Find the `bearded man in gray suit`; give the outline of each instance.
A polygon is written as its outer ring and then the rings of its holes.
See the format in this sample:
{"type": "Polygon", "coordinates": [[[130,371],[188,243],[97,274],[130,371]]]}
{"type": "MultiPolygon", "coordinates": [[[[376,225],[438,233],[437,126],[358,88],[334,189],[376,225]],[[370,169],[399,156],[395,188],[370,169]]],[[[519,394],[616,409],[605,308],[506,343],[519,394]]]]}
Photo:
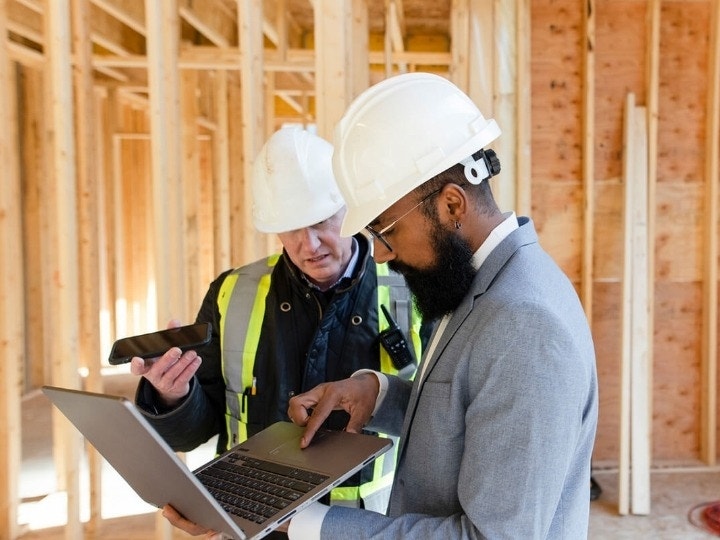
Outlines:
{"type": "MultiPolygon", "coordinates": [[[[348,208],[340,232],[347,237],[363,230],[374,240],[374,258],[404,275],[423,318],[439,320],[413,382],[364,370],[345,380],[323,384],[290,400],[288,414],[296,424],[307,426],[300,444],[306,447],[332,410],[343,409],[350,413],[347,431],[376,431],[400,436],[397,467],[387,513],[315,503],[292,518],[288,528],[290,539],[389,538],[422,539],[498,538],[579,540],[588,536],[591,457],[597,422],[597,380],[593,342],[585,315],[572,284],[539,244],[532,220],[499,211],[487,181],[501,170],[498,158],[486,146],[501,134],[495,120],[486,120],[470,99],[447,79],[431,74],[413,73],[391,77],[366,90],[351,105],[335,130],[333,165],[335,176],[348,208]]],[[[196,534],[205,530],[173,515],[175,524],[196,534]]]]}
{"type": "Polygon", "coordinates": [[[404,275],[423,317],[440,320],[413,382],[365,371],[346,380],[322,385],[290,400],[289,414],[295,423],[307,426],[302,444],[306,446],[331,410],[342,408],[352,414],[347,431],[373,430],[400,435],[399,460],[387,515],[356,509],[315,505],[295,516],[289,526],[290,538],[463,538],[582,539],[588,534],[590,466],[597,421],[597,384],[594,348],[587,320],[572,284],[539,244],[532,220],[499,211],[487,181],[501,169],[495,153],[485,147],[501,133],[494,120],[486,120],[469,98],[448,80],[431,74],[413,73],[391,77],[368,89],[353,102],[336,129],[333,164],[338,184],[348,207],[341,234],[350,235],[364,229],[374,240],[374,257],[404,275]]]}

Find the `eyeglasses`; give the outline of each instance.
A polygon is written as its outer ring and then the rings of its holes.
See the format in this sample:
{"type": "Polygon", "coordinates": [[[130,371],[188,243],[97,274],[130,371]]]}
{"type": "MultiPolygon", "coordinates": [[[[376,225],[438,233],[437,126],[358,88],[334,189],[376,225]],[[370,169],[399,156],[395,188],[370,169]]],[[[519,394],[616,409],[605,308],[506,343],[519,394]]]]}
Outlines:
{"type": "Polygon", "coordinates": [[[443,188],[440,188],[423,197],[418,203],[392,222],[378,231],[368,224],[365,229],[369,234],[371,239],[377,239],[388,251],[393,252],[392,248],[384,236],[388,231],[394,227],[397,223],[408,215],[433,196],[440,192],[443,188]]]}

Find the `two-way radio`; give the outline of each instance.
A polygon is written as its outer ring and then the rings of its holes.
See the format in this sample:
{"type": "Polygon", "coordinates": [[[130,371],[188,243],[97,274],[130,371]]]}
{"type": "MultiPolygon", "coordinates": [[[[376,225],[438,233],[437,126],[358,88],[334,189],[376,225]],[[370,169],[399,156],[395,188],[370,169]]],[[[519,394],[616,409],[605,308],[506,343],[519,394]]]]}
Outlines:
{"type": "Polygon", "coordinates": [[[389,327],[381,332],[378,337],[379,341],[388,354],[394,366],[398,371],[398,376],[405,379],[410,379],[414,373],[416,368],[416,362],[413,354],[402,331],[385,306],[381,304],[381,308],[388,323],[389,327]]]}

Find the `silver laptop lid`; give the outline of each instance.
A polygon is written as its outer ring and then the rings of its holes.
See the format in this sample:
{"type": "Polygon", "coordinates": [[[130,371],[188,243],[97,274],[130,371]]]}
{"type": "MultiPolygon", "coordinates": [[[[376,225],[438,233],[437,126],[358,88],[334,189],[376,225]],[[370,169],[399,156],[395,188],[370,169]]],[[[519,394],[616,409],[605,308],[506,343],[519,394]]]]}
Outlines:
{"type": "MultiPolygon", "coordinates": [[[[283,422],[273,425],[231,450],[248,456],[308,469],[329,476],[323,484],[273,517],[271,521],[260,524],[228,514],[147,421],[131,401],[122,397],[47,386],[41,389],[143,500],[159,508],[169,503],[190,520],[239,539],[262,537],[390,448],[392,442],[388,439],[367,435],[325,431],[316,436],[312,445],[304,450],[300,449],[299,440],[304,430],[294,424],[283,422]]],[[[200,472],[225,456],[221,456],[196,469],[200,472]]]]}

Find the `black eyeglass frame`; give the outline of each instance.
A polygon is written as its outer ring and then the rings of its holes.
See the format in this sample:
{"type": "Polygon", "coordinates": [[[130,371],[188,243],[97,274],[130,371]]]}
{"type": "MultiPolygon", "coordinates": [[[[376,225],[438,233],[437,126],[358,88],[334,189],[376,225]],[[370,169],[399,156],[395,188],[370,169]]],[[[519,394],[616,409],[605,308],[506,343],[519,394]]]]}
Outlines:
{"type": "Polygon", "coordinates": [[[369,225],[365,226],[365,230],[369,233],[371,240],[375,239],[379,241],[388,251],[393,252],[392,248],[384,236],[392,228],[401,220],[407,216],[413,211],[418,208],[432,197],[440,192],[444,186],[436,190],[435,190],[424,197],[415,205],[389,224],[378,231],[369,225]]]}

